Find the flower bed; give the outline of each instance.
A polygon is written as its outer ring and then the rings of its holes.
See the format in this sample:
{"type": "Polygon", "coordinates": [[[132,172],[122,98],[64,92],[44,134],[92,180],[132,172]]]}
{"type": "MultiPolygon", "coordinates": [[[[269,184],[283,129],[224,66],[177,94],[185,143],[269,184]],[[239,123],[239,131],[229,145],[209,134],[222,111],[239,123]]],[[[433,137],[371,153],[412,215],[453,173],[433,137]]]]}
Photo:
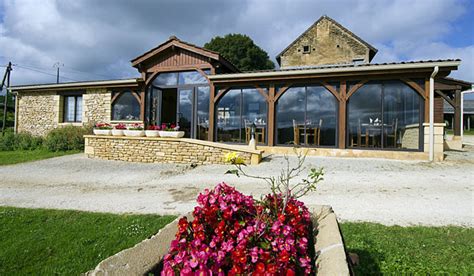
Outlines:
{"type": "Polygon", "coordinates": [[[199,195],[197,200],[198,204],[193,213],[194,219],[191,223],[186,217],[181,218],[178,224],[178,231],[175,238],[171,243],[170,251],[164,258],[164,265],[161,274],[170,276],[179,273],[183,275],[193,275],[198,272],[204,275],[278,275],[283,272],[287,275],[304,274],[311,274],[314,268],[311,253],[308,246],[311,229],[310,213],[303,203],[291,198],[285,206],[281,195],[268,195],[261,201],[256,201],[250,196],[246,196],[227,185],[222,183],[212,190],[199,195]]]}

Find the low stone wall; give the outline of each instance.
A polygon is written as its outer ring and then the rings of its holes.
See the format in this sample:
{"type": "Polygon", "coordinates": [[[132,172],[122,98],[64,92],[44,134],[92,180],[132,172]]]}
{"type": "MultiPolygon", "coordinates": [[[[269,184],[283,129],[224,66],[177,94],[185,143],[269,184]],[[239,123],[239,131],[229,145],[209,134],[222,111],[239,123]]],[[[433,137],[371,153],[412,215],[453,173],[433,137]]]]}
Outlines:
{"type": "MultiPolygon", "coordinates": [[[[147,275],[150,271],[155,270],[158,264],[167,253],[171,242],[177,232],[178,218],[163,228],[155,235],[137,244],[133,247],[122,251],[100,262],[95,269],[85,273],[88,276],[111,275],[147,275]]],[[[343,240],[336,217],[331,207],[322,205],[310,208],[311,214],[311,219],[314,227],[313,231],[315,243],[314,246],[317,257],[315,264],[318,268],[317,275],[349,275],[351,274],[343,240]]],[[[192,219],[192,215],[188,213],[187,217],[192,219]]]]}
{"type": "Polygon", "coordinates": [[[160,138],[138,137],[119,137],[109,136],[85,135],[85,152],[88,157],[109,160],[114,160],[134,162],[157,163],[170,163],[193,164],[224,164],[224,155],[231,152],[237,152],[244,160],[248,164],[257,164],[261,161],[262,151],[249,149],[248,147],[240,146],[183,138],[160,138]]]}

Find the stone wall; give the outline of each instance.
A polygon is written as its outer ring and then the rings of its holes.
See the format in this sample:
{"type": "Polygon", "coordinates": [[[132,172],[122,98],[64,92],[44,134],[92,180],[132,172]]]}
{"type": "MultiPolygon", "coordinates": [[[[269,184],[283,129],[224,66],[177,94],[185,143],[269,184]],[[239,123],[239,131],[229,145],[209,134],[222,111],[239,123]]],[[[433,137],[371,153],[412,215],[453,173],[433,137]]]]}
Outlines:
{"type": "Polygon", "coordinates": [[[110,122],[111,118],[111,92],[106,89],[103,88],[99,89],[88,89],[83,96],[83,123],[86,124],[90,123],[93,124],[99,122],[110,122]]]}
{"type": "Polygon", "coordinates": [[[83,95],[83,101],[82,122],[72,123],[63,122],[63,96],[59,95],[56,91],[22,91],[18,93],[17,132],[28,132],[34,135],[43,136],[53,129],[59,127],[69,125],[81,126],[91,124],[98,122],[110,122],[111,118],[111,92],[103,88],[101,89],[87,89],[83,95]]]}
{"type": "MultiPolygon", "coordinates": [[[[444,130],[445,124],[443,123],[434,123],[434,161],[440,161],[444,160],[444,130]]],[[[424,130],[424,152],[429,153],[429,123],[425,123],[423,124],[424,130]]]]}
{"type": "Polygon", "coordinates": [[[19,93],[17,100],[18,101],[17,120],[17,132],[29,132],[34,135],[44,135],[58,126],[60,113],[60,96],[56,95],[56,93],[52,91],[42,92],[35,91],[31,92],[25,92],[19,93]]]}
{"type": "Polygon", "coordinates": [[[406,125],[405,129],[401,134],[401,147],[404,149],[417,149],[419,148],[420,138],[420,126],[417,124],[406,125]]]}
{"type": "Polygon", "coordinates": [[[105,136],[87,135],[85,138],[85,152],[88,157],[109,160],[114,160],[134,162],[155,163],[207,164],[225,164],[224,159],[224,155],[230,152],[238,152],[247,164],[259,164],[261,157],[261,151],[253,150],[243,146],[236,146],[212,142],[183,138],[158,138],[136,137],[121,137],[105,136]]]}
{"type": "Polygon", "coordinates": [[[354,59],[361,59],[368,63],[369,61],[369,48],[357,40],[349,33],[342,29],[329,19],[324,18],[300,37],[298,41],[294,44],[285,52],[281,56],[281,67],[316,65],[346,63],[352,63],[354,59]],[[310,53],[304,53],[302,46],[310,46],[310,53]]]}

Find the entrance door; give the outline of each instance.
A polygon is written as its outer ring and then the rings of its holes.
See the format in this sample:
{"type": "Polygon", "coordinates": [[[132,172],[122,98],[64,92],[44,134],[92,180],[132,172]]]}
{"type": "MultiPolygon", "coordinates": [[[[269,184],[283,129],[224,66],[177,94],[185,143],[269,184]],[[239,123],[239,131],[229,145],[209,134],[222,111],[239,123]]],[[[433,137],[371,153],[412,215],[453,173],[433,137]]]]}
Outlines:
{"type": "Polygon", "coordinates": [[[177,114],[177,99],[178,93],[176,88],[172,88],[168,89],[164,89],[162,90],[161,113],[161,117],[159,121],[162,123],[171,124],[177,124],[176,116],[177,114]]]}
{"type": "Polygon", "coordinates": [[[187,88],[183,89],[179,89],[179,100],[178,115],[178,119],[180,130],[185,132],[185,137],[190,138],[195,138],[195,118],[194,113],[195,115],[194,106],[195,108],[194,99],[194,94],[192,88],[187,88]]]}

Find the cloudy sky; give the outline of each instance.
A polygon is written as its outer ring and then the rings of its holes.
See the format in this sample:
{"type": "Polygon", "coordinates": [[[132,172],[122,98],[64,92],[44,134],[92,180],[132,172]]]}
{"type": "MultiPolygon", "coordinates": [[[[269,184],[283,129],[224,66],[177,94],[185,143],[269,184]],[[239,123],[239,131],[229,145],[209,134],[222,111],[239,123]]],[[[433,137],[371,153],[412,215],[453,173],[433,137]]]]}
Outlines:
{"type": "Polygon", "coordinates": [[[11,61],[16,65],[12,74],[12,85],[55,82],[55,63],[61,63],[61,81],[138,77],[137,71],[130,66],[130,60],[174,35],[184,40],[201,46],[215,36],[230,33],[241,33],[249,35],[257,44],[268,52],[272,59],[301,33],[322,15],[327,14],[380,50],[372,62],[430,59],[462,58],[462,66],[452,76],[474,82],[474,21],[468,17],[474,13],[473,0],[331,0],[233,0],[225,1],[169,0],[165,1],[95,0],[0,0],[0,67],[11,61]]]}

